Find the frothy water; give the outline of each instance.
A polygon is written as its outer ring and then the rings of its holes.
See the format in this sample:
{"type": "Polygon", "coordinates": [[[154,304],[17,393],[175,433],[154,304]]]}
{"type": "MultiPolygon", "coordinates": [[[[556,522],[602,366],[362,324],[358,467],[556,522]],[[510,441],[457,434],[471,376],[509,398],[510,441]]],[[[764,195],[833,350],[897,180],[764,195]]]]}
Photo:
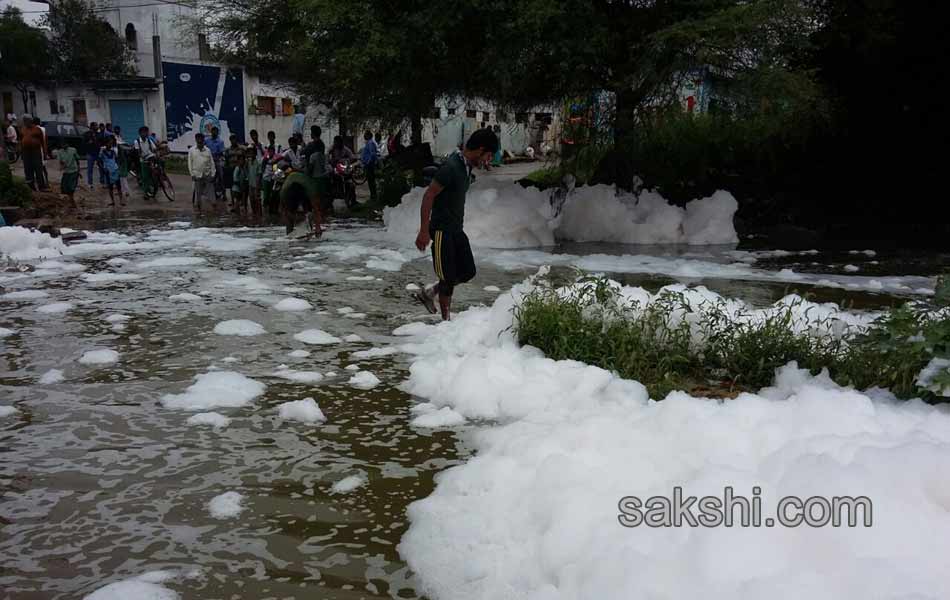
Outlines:
{"type": "MultiPolygon", "coordinates": [[[[0,274],[7,298],[0,296],[0,405],[15,409],[0,420],[0,587],[9,597],[78,598],[110,584],[157,571],[187,574],[161,583],[188,598],[274,597],[367,598],[418,598],[416,582],[395,549],[407,527],[406,505],[433,492],[435,474],[469,457],[464,426],[449,431],[412,427],[414,398],[400,390],[408,364],[392,331],[405,324],[432,319],[410,300],[405,287],[432,279],[427,256],[390,240],[381,229],[339,221],[321,242],[289,242],[276,229],[165,229],[126,234],[100,232],[29,274],[0,274]],[[312,398],[327,420],[282,418],[280,404],[312,398]],[[168,402],[189,391],[194,402],[168,402]]],[[[475,283],[458,288],[457,307],[490,302],[535,268],[537,250],[491,262],[499,253],[475,251],[483,261],[475,283]]],[[[722,280],[703,283],[734,295],[769,302],[784,293],[788,282],[722,280]]],[[[655,289],[669,281],[669,275],[629,274],[626,281],[655,289]]],[[[730,264],[735,256],[704,254],[701,259],[730,264]]],[[[887,304],[891,299],[881,295],[869,304],[887,304]]],[[[559,276],[572,276],[566,265],[559,276]]]]}

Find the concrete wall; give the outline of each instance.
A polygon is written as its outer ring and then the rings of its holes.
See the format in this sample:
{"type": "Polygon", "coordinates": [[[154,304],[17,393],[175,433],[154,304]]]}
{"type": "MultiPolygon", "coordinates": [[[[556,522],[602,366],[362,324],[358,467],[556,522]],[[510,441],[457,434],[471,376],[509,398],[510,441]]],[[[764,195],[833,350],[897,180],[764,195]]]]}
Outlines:
{"type": "Polygon", "coordinates": [[[171,3],[132,3],[115,0],[108,0],[101,4],[103,10],[97,14],[109,23],[120,37],[126,38],[127,27],[130,23],[135,28],[137,75],[151,77],[155,77],[153,46],[153,35],[160,35],[162,60],[169,62],[200,62],[197,31],[188,25],[188,18],[194,15],[194,9],[171,3]],[[149,6],[131,6],[135,4],[153,4],[149,6]],[[108,11],[109,6],[117,7],[108,11]]]}
{"type": "MultiPolygon", "coordinates": [[[[102,123],[112,123],[110,100],[142,100],[145,119],[145,125],[156,131],[162,131],[164,127],[164,110],[158,91],[97,91],[85,86],[63,86],[53,89],[39,88],[31,88],[36,97],[36,105],[33,112],[42,121],[55,121],[76,122],[76,116],[73,111],[73,100],[84,100],[86,107],[86,124],[93,122],[102,123]],[[58,112],[54,114],[49,103],[51,99],[56,99],[58,112]]],[[[12,91],[16,93],[16,115],[22,114],[19,92],[10,86],[0,85],[0,92],[12,91]]],[[[129,137],[130,132],[123,132],[124,137],[129,137]]]]}

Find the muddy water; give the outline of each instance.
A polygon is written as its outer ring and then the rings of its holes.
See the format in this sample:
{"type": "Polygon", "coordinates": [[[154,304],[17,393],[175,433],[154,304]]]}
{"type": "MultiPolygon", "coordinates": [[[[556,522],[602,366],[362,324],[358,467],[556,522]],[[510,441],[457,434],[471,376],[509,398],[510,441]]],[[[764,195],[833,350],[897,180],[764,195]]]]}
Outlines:
{"type": "MultiPolygon", "coordinates": [[[[17,413],[0,420],[0,589],[4,598],[79,598],[109,583],[161,569],[201,572],[165,584],[187,598],[419,598],[414,579],[396,550],[407,525],[406,506],[432,492],[435,474],[467,458],[466,429],[431,431],[411,428],[409,409],[415,400],[398,388],[407,375],[407,358],[400,354],[357,361],[351,353],[401,342],[391,332],[404,323],[429,319],[406,297],[405,284],[430,279],[427,258],[400,248],[406,262],[382,270],[368,265],[376,249],[394,249],[368,228],[339,222],[323,242],[286,242],[276,229],[238,230],[160,240],[142,230],[125,237],[91,241],[102,246],[62,261],[83,267],[83,272],[51,268],[45,274],[1,281],[7,291],[43,290],[48,298],[0,301],[0,325],[17,331],[0,342],[0,404],[17,406],[17,413]],[[236,371],[267,385],[265,394],[244,407],[212,409],[233,418],[221,431],[185,423],[191,412],[164,408],[161,396],[183,392],[197,375],[214,369],[236,371]],[[314,425],[278,419],[277,404],[312,396],[329,419],[314,425]],[[244,494],[246,510],[234,519],[212,518],[207,502],[228,490],[244,494]],[[252,338],[214,335],[215,324],[231,318],[256,321],[268,332],[252,338]],[[314,327],[340,337],[356,333],[363,341],[308,347],[292,335],[314,327]],[[273,376],[279,365],[331,374],[317,384],[295,383],[273,376]],[[349,386],[347,366],[354,363],[378,376],[383,383],[368,391],[349,386]],[[113,349],[120,354],[116,365],[82,365],[76,360],[91,349],[113,349]],[[286,297],[306,299],[315,307],[309,312],[278,312],[272,304],[286,297]],[[363,475],[368,483],[350,493],[333,493],[332,484],[350,475],[363,475]],[[191,256],[204,262],[185,266],[140,266],[148,260],[191,256]],[[82,280],[83,273],[133,274],[140,278],[99,282],[82,280]],[[65,381],[40,386],[38,377],[52,368],[63,370],[65,381]],[[35,309],[57,301],[75,305],[64,313],[43,314],[35,309]],[[168,298],[185,291],[202,299],[183,303],[168,298]],[[336,310],[345,306],[366,317],[350,319],[336,310]],[[105,318],[117,314],[129,316],[117,326],[105,318]],[[290,351],[310,350],[309,358],[291,358],[290,351]]],[[[481,288],[490,284],[505,290],[534,269],[504,270],[482,263],[477,281],[457,292],[459,306],[491,302],[496,295],[481,288]]],[[[763,304],[782,296],[788,285],[704,279],[713,290],[763,304]]],[[[655,289],[673,280],[661,276],[621,275],[624,282],[655,289]]],[[[868,294],[864,304],[874,307],[892,303],[892,297],[868,294]]],[[[823,300],[852,300],[863,295],[832,291],[823,300]]],[[[556,276],[572,276],[565,267],[556,276]]]]}

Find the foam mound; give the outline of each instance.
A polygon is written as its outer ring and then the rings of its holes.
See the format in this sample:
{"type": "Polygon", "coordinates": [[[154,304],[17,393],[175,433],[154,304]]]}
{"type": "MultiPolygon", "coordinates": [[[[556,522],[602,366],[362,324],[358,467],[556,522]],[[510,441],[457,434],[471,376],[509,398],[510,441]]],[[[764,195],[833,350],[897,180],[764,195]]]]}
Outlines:
{"type": "MultiPolygon", "coordinates": [[[[638,244],[674,244],[707,245],[736,243],[738,239],[733,223],[733,217],[738,207],[735,198],[727,192],[719,191],[709,197],[689,202],[685,208],[671,205],[659,194],[647,191],[639,195],[617,194],[612,186],[600,185],[577,188],[564,204],[561,214],[556,216],[550,200],[551,193],[510,183],[493,183],[489,185],[474,185],[469,192],[466,202],[465,229],[473,245],[497,248],[516,248],[549,246],[560,240],[638,244]]],[[[413,241],[419,228],[419,216],[424,188],[414,188],[398,206],[384,209],[383,219],[390,237],[413,241]]]]}

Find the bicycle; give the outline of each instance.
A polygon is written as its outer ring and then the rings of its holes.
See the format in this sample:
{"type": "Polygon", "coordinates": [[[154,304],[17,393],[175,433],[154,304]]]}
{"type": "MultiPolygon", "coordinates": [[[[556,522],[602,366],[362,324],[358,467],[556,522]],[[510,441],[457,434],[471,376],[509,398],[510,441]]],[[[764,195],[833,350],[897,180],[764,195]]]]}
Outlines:
{"type": "Polygon", "coordinates": [[[158,189],[160,189],[165,197],[171,202],[175,202],[176,196],[174,186],[165,170],[164,161],[159,158],[152,158],[147,161],[156,190],[152,195],[153,198],[157,196],[158,189]]]}

